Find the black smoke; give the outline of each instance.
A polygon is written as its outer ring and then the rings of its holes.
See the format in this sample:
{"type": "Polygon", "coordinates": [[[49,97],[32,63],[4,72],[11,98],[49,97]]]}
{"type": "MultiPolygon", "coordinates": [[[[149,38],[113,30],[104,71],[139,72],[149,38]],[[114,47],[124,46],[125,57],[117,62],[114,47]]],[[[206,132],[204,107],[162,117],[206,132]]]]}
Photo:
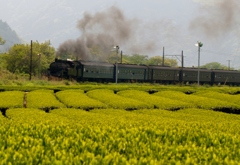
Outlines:
{"type": "Polygon", "coordinates": [[[102,12],[98,12],[94,15],[87,13],[85,13],[82,19],[78,21],[77,27],[81,32],[81,36],[74,40],[70,40],[66,41],[60,45],[57,52],[57,56],[64,54],[71,54],[78,58],[76,59],[93,60],[105,60],[115,45],[124,45],[129,39],[134,37],[135,33],[135,25],[137,24],[137,20],[131,19],[127,19],[124,15],[117,7],[112,7],[102,12]],[[90,48],[97,48],[100,56],[93,55],[90,51],[90,48]]]}
{"type": "Polygon", "coordinates": [[[193,30],[197,30],[204,34],[204,35],[208,37],[215,38],[223,35],[234,29],[238,24],[238,19],[240,8],[238,0],[220,0],[213,3],[215,4],[209,5],[203,5],[200,10],[199,12],[199,16],[194,19],[190,24],[190,29],[193,30]]]}

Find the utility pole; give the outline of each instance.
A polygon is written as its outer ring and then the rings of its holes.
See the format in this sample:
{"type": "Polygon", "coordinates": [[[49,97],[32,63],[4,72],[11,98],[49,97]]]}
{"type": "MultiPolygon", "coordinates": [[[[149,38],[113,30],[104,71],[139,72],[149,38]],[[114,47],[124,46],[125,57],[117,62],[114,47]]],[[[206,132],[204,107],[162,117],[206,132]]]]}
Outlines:
{"type": "Polygon", "coordinates": [[[181,54],[182,60],[181,59],[182,62],[182,69],[184,66],[184,61],[183,50],[182,52],[182,56],[181,54]]]}
{"type": "Polygon", "coordinates": [[[29,80],[31,80],[32,76],[32,41],[31,39],[30,50],[30,71],[29,76],[30,74],[29,80]]]}
{"type": "Polygon", "coordinates": [[[198,42],[194,45],[198,47],[198,80],[197,78],[198,85],[199,87],[200,75],[200,48],[204,45],[202,43],[198,41],[198,42]]]}
{"type": "Polygon", "coordinates": [[[164,66],[164,46],[163,48],[163,55],[162,62],[162,66],[164,66]]]}
{"type": "Polygon", "coordinates": [[[230,70],[230,61],[232,60],[227,60],[228,62],[228,70],[230,70]]]}
{"type": "MultiPolygon", "coordinates": [[[[183,51],[182,49],[181,55],[167,55],[169,54],[166,55],[164,52],[163,50],[163,52],[164,56],[168,56],[174,57],[178,60],[180,61],[182,69],[184,66],[184,58],[183,51]]],[[[164,67],[164,63],[163,61],[163,65],[164,67]]],[[[164,62],[164,57],[163,59],[164,62]]]]}
{"type": "Polygon", "coordinates": [[[119,46],[115,46],[116,52],[116,70],[115,75],[116,73],[115,77],[116,75],[116,80],[115,81],[117,85],[118,79],[118,56],[119,46]]]}
{"type": "Polygon", "coordinates": [[[122,64],[122,59],[123,53],[121,50],[121,62],[122,64]]]}

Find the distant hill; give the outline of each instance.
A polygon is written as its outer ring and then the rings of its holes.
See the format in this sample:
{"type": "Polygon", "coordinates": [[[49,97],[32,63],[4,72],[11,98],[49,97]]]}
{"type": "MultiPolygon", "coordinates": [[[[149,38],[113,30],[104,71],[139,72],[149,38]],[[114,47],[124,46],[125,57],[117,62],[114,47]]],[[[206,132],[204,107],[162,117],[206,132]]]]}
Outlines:
{"type": "Polygon", "coordinates": [[[15,44],[23,43],[19,36],[17,35],[15,31],[11,29],[9,25],[5,22],[4,23],[1,19],[0,22],[0,35],[2,39],[6,41],[4,45],[0,45],[0,53],[2,53],[8,51],[10,47],[14,45],[15,44]]]}

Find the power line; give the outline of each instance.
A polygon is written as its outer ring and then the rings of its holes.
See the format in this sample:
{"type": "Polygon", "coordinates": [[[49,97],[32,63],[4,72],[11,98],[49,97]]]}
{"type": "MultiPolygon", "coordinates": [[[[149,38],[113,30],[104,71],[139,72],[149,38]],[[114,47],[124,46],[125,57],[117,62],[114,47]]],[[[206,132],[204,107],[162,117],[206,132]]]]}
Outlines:
{"type": "Polygon", "coordinates": [[[232,54],[228,53],[230,54],[226,53],[221,53],[223,52],[220,53],[215,51],[202,49],[202,51],[207,53],[216,54],[222,56],[230,56],[228,55],[233,56],[237,56],[237,54],[232,54]]]}

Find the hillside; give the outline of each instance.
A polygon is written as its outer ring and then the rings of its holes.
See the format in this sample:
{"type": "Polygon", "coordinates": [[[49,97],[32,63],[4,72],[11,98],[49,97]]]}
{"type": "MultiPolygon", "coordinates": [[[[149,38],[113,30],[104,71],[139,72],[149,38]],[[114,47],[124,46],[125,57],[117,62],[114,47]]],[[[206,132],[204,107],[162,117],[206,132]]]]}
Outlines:
{"type": "Polygon", "coordinates": [[[8,24],[7,22],[2,22],[4,21],[0,20],[0,35],[2,39],[6,41],[7,42],[3,45],[0,45],[0,53],[6,52],[11,46],[15,44],[22,43],[22,41],[15,31],[11,29],[11,28],[8,24]]]}

